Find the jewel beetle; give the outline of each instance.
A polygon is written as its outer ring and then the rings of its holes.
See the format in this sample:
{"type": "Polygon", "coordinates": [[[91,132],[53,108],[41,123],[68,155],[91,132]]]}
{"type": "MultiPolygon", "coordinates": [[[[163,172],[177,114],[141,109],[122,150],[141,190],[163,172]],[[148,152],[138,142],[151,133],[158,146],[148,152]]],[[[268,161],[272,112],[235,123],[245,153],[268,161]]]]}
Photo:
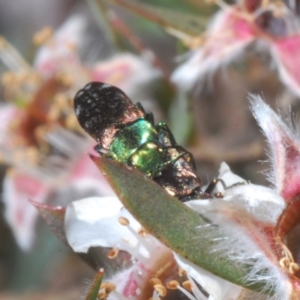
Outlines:
{"type": "Polygon", "coordinates": [[[155,125],[154,118],[152,113],[146,113],[140,103],[134,104],[124,92],[116,87],[105,83],[97,82],[91,82],[77,92],[74,101],[75,113],[80,124],[86,132],[94,138],[98,144],[95,148],[100,155],[126,164],[131,167],[137,168],[160,185],[170,194],[182,201],[186,201],[190,199],[203,199],[210,198],[210,193],[216,182],[212,182],[206,190],[202,192],[202,183],[196,172],[195,163],[192,154],[176,143],[174,136],[168,127],[163,121],[155,125]]]}

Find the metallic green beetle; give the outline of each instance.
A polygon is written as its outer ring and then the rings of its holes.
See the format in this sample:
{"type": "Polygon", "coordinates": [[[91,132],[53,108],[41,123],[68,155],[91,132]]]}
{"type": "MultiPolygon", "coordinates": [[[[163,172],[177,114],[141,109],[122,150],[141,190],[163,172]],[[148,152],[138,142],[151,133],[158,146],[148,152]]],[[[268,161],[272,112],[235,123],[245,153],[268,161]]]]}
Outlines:
{"type": "Polygon", "coordinates": [[[86,132],[96,140],[98,144],[95,148],[100,154],[138,169],[163,187],[167,192],[183,201],[191,199],[210,198],[210,191],[214,185],[212,183],[206,191],[201,190],[201,181],[196,172],[193,156],[183,148],[177,144],[170,130],[165,123],[161,122],[155,125],[152,113],[146,113],[140,103],[133,104],[126,94],[118,88],[105,83],[91,82],[77,93],[74,100],[75,112],[79,122],[86,132]]]}

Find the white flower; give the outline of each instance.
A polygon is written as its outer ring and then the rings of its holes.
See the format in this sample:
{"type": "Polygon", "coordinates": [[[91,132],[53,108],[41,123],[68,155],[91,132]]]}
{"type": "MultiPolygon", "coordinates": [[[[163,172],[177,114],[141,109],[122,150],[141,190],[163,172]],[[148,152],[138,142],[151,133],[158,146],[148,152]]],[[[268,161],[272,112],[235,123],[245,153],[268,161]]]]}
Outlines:
{"type": "Polygon", "coordinates": [[[205,76],[209,78],[213,75],[218,68],[227,64],[246,54],[246,51],[249,46],[254,44],[259,50],[268,51],[272,59],[278,70],[279,77],[286,86],[296,95],[300,95],[300,74],[298,66],[300,61],[300,57],[298,53],[300,43],[299,14],[295,6],[283,1],[278,5],[272,2],[262,4],[261,2],[253,2],[245,0],[229,6],[225,5],[215,16],[211,21],[204,36],[204,41],[200,46],[192,51],[187,61],[177,68],[172,76],[172,81],[185,91],[189,91],[195,88],[199,89],[203,87],[205,76]]]}
{"type": "MultiPolygon", "coordinates": [[[[1,39],[0,44],[0,58],[10,71],[6,72],[1,78],[5,91],[6,100],[10,103],[0,106],[0,151],[2,160],[11,167],[11,171],[6,174],[3,187],[3,201],[5,205],[5,217],[12,230],[18,244],[24,250],[30,250],[35,234],[34,226],[36,221],[37,212],[27,200],[32,199],[40,203],[47,203],[55,197],[61,201],[66,201],[70,193],[77,194],[73,197],[79,199],[88,195],[100,196],[105,195],[113,195],[112,191],[86,153],[92,151],[95,142],[85,135],[78,124],[73,108],[73,98],[77,90],[90,81],[100,80],[113,83],[134,95],[146,89],[140,87],[159,77],[159,72],[145,60],[133,55],[127,54],[117,55],[108,61],[104,61],[88,66],[80,59],[79,49],[83,40],[82,36],[85,28],[85,21],[82,17],[75,15],[65,22],[57,31],[52,34],[50,29],[43,30],[38,34],[40,47],[37,52],[33,66],[29,65],[15,49],[6,41],[1,39]]],[[[149,94],[142,92],[143,97],[136,97],[147,104],[149,109],[153,102],[149,94]]]]}
{"type": "MultiPolygon", "coordinates": [[[[75,252],[87,252],[89,247],[102,246],[126,251],[132,255],[134,267],[124,273],[123,282],[121,273],[110,279],[117,284],[117,291],[126,297],[133,296],[137,299],[146,299],[146,294],[142,297],[131,290],[130,294],[126,294],[124,289],[127,285],[132,286],[136,289],[143,290],[149,279],[154,276],[157,266],[164,266],[166,257],[174,263],[174,258],[179,267],[185,270],[192,287],[193,295],[179,286],[182,293],[189,294],[190,299],[207,299],[199,289],[195,282],[208,292],[210,300],[221,300],[238,299],[239,295],[244,294],[258,295],[216,276],[172,252],[151,235],[138,235],[142,227],[123,206],[116,197],[107,197],[103,198],[90,198],[74,202],[68,206],[65,219],[65,227],[67,240],[75,252]],[[131,272],[138,274],[132,277],[140,279],[133,284],[129,279],[131,272]],[[122,226],[119,220],[128,220],[128,226],[122,226]]],[[[260,232],[264,227],[274,225],[284,206],[283,200],[272,190],[265,187],[258,186],[247,183],[239,177],[233,174],[227,165],[223,163],[220,170],[220,178],[230,187],[225,190],[220,184],[216,189],[224,194],[224,199],[202,200],[194,200],[186,202],[186,205],[212,220],[211,226],[222,226],[223,237],[210,237],[219,240],[216,247],[211,250],[211,256],[220,251],[225,251],[231,259],[238,264],[253,263],[245,282],[254,282],[259,281],[259,274],[263,271],[271,286],[276,284],[275,290],[277,294],[271,299],[288,299],[290,286],[287,277],[278,266],[274,255],[264,234],[260,232]],[[240,224],[244,219],[246,224],[240,224]],[[248,221],[254,223],[249,225],[248,221]],[[270,208],[271,212],[266,209],[270,208]]],[[[108,298],[112,299],[124,299],[122,298],[108,298]]]]}
{"type": "MultiPolygon", "coordinates": [[[[197,281],[205,290],[211,294],[210,299],[217,299],[215,300],[227,299],[225,295],[237,295],[241,292],[241,288],[202,269],[194,265],[172,252],[155,238],[149,234],[144,235],[141,226],[123,206],[119,200],[115,197],[109,197],[97,198],[95,197],[73,202],[67,208],[65,219],[65,229],[68,242],[75,252],[87,252],[90,247],[101,246],[126,251],[131,254],[132,258],[133,266],[127,270],[115,275],[110,280],[116,284],[116,291],[122,295],[128,297],[134,297],[129,299],[145,299],[150,296],[145,293],[146,287],[149,286],[149,280],[156,277],[159,269],[163,269],[166,265],[171,264],[173,271],[168,274],[160,274],[160,280],[165,277],[169,280],[177,275],[175,259],[180,267],[186,271],[193,287],[193,295],[182,287],[178,288],[191,299],[206,299],[193,280],[197,281]]],[[[113,294],[107,299],[122,299],[113,294]]],[[[165,289],[164,285],[168,285],[168,280],[162,283],[162,289],[165,289]]],[[[156,288],[152,288],[154,294],[156,288]]]]}

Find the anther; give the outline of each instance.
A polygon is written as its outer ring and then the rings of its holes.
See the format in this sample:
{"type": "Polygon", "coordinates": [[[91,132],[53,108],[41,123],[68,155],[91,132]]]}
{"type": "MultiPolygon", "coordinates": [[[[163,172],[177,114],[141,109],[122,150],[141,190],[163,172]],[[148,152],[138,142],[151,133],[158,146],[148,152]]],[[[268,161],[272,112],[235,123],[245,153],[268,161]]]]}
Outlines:
{"type": "Polygon", "coordinates": [[[56,79],[60,81],[63,85],[67,86],[71,86],[73,84],[74,80],[73,76],[70,74],[65,73],[61,72],[56,75],[56,79]]]}
{"type": "Polygon", "coordinates": [[[100,290],[104,290],[106,294],[109,294],[116,289],[116,285],[112,283],[108,282],[105,282],[101,284],[100,290]]]}
{"type": "Polygon", "coordinates": [[[100,290],[97,297],[98,300],[103,300],[107,299],[108,295],[104,292],[106,291],[100,290]]]}
{"type": "Polygon", "coordinates": [[[108,252],[107,256],[109,259],[113,259],[117,257],[119,253],[120,250],[118,248],[114,248],[112,249],[108,252]]]}
{"type": "Polygon", "coordinates": [[[178,281],[174,280],[172,280],[167,283],[167,287],[168,289],[172,289],[173,290],[178,289],[179,285],[180,286],[178,281]]]}
{"type": "Polygon", "coordinates": [[[144,228],[140,228],[138,232],[139,235],[143,237],[146,237],[147,233],[147,232],[144,228]]]}
{"type": "Polygon", "coordinates": [[[152,286],[159,284],[162,284],[161,280],[159,278],[155,277],[154,277],[150,279],[149,282],[152,286]]]}
{"type": "Polygon", "coordinates": [[[192,291],[192,283],[188,280],[184,282],[183,281],[182,285],[186,290],[191,291],[192,291]]]}
{"type": "Polygon", "coordinates": [[[298,270],[299,272],[299,265],[296,263],[292,262],[289,266],[289,271],[291,274],[295,274],[298,270]]]}
{"type": "Polygon", "coordinates": [[[46,27],[36,33],[33,38],[33,42],[35,46],[39,46],[43,44],[48,41],[51,36],[52,38],[53,32],[53,31],[51,27],[46,27]]]}
{"type": "Polygon", "coordinates": [[[130,223],[128,219],[124,217],[120,217],[119,219],[119,223],[124,226],[128,226],[130,223]]]}
{"type": "Polygon", "coordinates": [[[156,284],[155,283],[154,288],[160,295],[161,296],[163,297],[166,296],[167,292],[166,288],[161,284],[156,284]]]}
{"type": "Polygon", "coordinates": [[[178,273],[180,277],[182,277],[186,275],[186,271],[181,268],[180,267],[178,273]]]}

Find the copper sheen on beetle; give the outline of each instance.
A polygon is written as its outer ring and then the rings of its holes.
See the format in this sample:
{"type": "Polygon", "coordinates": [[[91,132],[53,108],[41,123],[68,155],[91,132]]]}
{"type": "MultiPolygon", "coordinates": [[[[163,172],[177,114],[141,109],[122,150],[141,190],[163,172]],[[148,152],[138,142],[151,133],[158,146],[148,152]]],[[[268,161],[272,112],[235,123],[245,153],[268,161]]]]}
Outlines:
{"type": "Polygon", "coordinates": [[[80,124],[86,132],[96,140],[98,144],[95,148],[99,153],[102,156],[124,163],[130,167],[136,168],[152,179],[160,185],[170,194],[183,201],[191,199],[200,199],[210,198],[209,190],[201,191],[201,179],[197,176],[193,155],[177,144],[173,135],[168,127],[164,122],[160,122],[155,126],[152,113],[146,113],[140,103],[134,104],[132,102],[123,91],[116,87],[105,83],[95,82],[91,82],[77,93],[74,100],[75,112],[80,124]]]}

